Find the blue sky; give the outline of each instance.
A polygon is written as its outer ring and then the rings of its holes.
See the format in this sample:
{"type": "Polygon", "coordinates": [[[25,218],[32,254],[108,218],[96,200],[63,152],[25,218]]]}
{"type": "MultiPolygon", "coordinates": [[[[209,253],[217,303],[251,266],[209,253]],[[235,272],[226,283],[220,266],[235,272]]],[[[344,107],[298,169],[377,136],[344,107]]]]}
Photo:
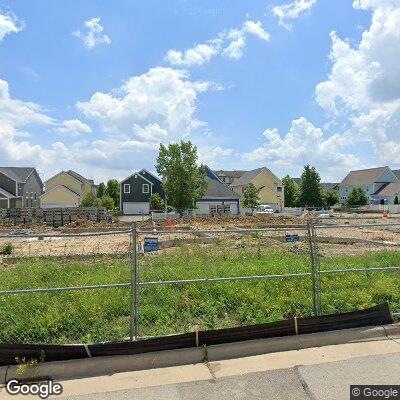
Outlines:
{"type": "Polygon", "coordinates": [[[279,176],[299,176],[305,163],[315,164],[324,180],[341,180],[348,170],[379,165],[399,166],[400,68],[397,60],[400,55],[400,6],[397,0],[370,0],[194,1],[186,0],[133,2],[129,0],[105,1],[0,0],[0,165],[35,165],[45,179],[61,169],[74,169],[97,181],[112,177],[121,178],[142,167],[153,170],[159,143],[190,138],[198,147],[201,161],[214,168],[250,169],[265,165],[279,176]]]}

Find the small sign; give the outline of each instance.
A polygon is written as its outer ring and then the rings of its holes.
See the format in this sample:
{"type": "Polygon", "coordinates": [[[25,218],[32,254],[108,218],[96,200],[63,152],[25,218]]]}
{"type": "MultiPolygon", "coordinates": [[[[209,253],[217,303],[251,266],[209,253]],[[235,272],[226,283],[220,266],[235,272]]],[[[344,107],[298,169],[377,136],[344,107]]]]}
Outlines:
{"type": "Polygon", "coordinates": [[[158,249],[158,238],[156,237],[146,237],[144,240],[144,251],[146,252],[150,252],[157,251],[158,249]]]}
{"type": "Polygon", "coordinates": [[[286,234],[285,237],[285,242],[298,242],[300,239],[298,234],[291,234],[293,235],[286,234]]]}

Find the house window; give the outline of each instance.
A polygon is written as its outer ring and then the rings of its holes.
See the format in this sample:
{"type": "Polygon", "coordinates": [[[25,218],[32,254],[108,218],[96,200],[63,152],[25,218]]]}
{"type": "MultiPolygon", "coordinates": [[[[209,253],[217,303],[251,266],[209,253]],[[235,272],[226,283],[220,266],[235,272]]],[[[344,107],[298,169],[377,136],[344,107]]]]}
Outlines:
{"type": "Polygon", "coordinates": [[[209,214],[212,215],[216,215],[217,211],[217,206],[215,205],[209,205],[209,214]]]}
{"type": "Polygon", "coordinates": [[[130,194],[130,184],[124,184],[124,194],[130,194]]]}
{"type": "Polygon", "coordinates": [[[150,185],[148,184],[143,184],[142,187],[142,192],[143,194],[147,194],[150,193],[150,185]]]}
{"type": "Polygon", "coordinates": [[[277,187],[277,192],[280,193],[282,192],[282,187],[277,186],[279,187],[277,187]]]}
{"type": "Polygon", "coordinates": [[[27,193],[26,202],[26,207],[29,207],[29,196],[27,193]]]}
{"type": "Polygon", "coordinates": [[[35,191],[34,196],[34,200],[37,201],[37,194],[35,191]]]}

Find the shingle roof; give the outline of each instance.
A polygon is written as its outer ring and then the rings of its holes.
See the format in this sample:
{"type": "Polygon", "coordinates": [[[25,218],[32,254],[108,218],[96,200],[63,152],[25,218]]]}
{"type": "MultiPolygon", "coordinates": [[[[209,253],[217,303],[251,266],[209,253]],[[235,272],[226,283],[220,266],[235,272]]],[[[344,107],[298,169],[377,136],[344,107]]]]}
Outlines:
{"type": "Polygon", "coordinates": [[[396,182],[394,183],[389,183],[382,186],[378,191],[373,194],[375,195],[392,197],[397,195],[400,191],[400,182],[396,182]]]}
{"type": "Polygon", "coordinates": [[[400,169],[397,170],[392,170],[392,171],[400,181],[400,169]]]}
{"type": "Polygon", "coordinates": [[[0,187],[0,193],[6,197],[7,198],[13,198],[18,197],[10,193],[4,189],[0,187]]]}
{"type": "Polygon", "coordinates": [[[378,168],[373,168],[361,170],[350,171],[348,175],[345,177],[341,183],[342,186],[354,186],[366,184],[370,184],[376,182],[388,167],[376,167],[378,168]]]}
{"type": "Polygon", "coordinates": [[[242,170],[213,170],[213,173],[217,175],[218,176],[223,176],[229,178],[240,178],[243,174],[247,172],[248,171],[242,170]]]}
{"type": "Polygon", "coordinates": [[[202,199],[211,198],[240,198],[240,196],[228,187],[222,183],[214,179],[212,179],[207,176],[206,178],[207,182],[207,189],[205,194],[202,199]]]}
{"type": "Polygon", "coordinates": [[[262,167],[257,169],[245,172],[237,181],[232,184],[232,186],[243,186],[248,184],[266,167],[262,167]]]}
{"type": "Polygon", "coordinates": [[[90,180],[84,177],[78,173],[74,171],[70,170],[66,172],[67,173],[79,180],[81,183],[85,183],[83,182],[88,181],[93,184],[94,183],[93,180],[90,180]]]}
{"type": "Polygon", "coordinates": [[[0,167],[0,172],[1,172],[13,179],[13,180],[21,182],[25,182],[29,176],[35,169],[36,168],[30,167],[0,167]]]}

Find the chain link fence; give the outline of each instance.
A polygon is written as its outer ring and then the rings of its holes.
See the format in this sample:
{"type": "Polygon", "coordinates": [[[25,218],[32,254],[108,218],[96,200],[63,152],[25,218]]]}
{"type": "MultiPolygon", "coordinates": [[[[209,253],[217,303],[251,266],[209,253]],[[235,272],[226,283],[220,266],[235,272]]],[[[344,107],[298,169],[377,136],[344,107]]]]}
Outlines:
{"type": "Polygon", "coordinates": [[[400,224],[395,220],[342,218],[304,221],[298,225],[278,225],[255,229],[244,227],[216,230],[169,227],[139,230],[133,225],[132,230],[92,233],[29,235],[22,237],[0,235],[0,249],[11,242],[12,254],[3,256],[0,266],[0,343],[88,343],[108,341],[132,340],[136,338],[263,323],[289,318],[350,311],[389,301],[394,310],[400,310],[400,294],[398,290],[400,279],[400,224]]]}

